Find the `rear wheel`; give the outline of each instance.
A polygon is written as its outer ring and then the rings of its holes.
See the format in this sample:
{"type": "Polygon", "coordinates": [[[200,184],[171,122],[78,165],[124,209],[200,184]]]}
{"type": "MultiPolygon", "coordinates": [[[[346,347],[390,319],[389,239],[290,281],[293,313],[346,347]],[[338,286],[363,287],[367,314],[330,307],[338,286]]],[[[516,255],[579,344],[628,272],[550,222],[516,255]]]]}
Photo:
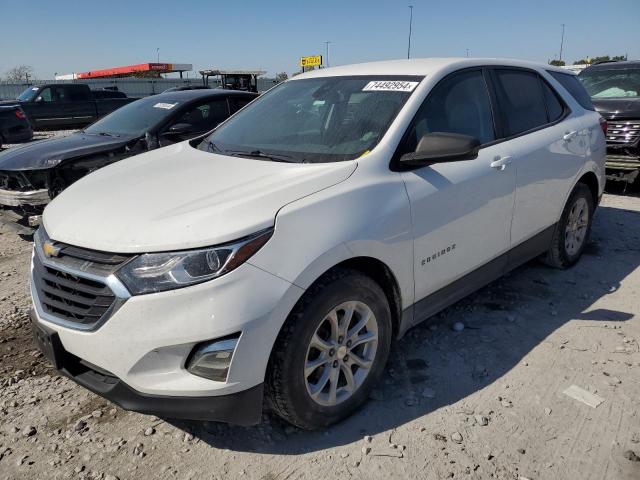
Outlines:
{"type": "Polygon", "coordinates": [[[570,196],[554,233],[551,246],[545,258],[545,263],[556,268],[567,268],[573,265],[578,261],[586,246],[591,229],[595,203],[590,189],[584,183],[578,183],[570,196]]]}
{"type": "Polygon", "coordinates": [[[389,353],[392,333],[390,309],[384,293],[378,284],[368,277],[358,272],[345,269],[338,269],[317,281],[302,298],[286,322],[275,344],[268,370],[267,391],[273,410],[285,420],[301,428],[308,429],[322,428],[342,420],[365,402],[372,388],[381,376],[389,353]]]}

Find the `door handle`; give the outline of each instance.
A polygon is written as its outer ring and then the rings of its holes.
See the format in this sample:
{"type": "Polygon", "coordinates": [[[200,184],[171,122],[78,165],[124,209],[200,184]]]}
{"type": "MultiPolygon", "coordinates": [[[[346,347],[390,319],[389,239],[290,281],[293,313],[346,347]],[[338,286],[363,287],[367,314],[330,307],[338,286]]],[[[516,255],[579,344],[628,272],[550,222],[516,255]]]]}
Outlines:
{"type": "Polygon", "coordinates": [[[563,140],[566,142],[570,141],[577,136],[577,131],[572,131],[570,132],[565,132],[565,134],[563,136],[563,140]]]}
{"type": "Polygon", "coordinates": [[[505,170],[506,167],[512,163],[512,157],[510,156],[505,156],[503,157],[497,157],[490,163],[490,167],[498,170],[501,171],[505,170]]]}

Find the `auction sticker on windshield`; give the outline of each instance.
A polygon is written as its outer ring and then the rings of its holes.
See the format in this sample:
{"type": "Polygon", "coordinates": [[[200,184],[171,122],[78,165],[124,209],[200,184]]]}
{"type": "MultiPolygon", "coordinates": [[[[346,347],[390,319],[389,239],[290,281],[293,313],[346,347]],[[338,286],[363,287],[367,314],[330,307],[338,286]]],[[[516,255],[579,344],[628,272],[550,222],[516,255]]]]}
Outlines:
{"type": "Polygon", "coordinates": [[[410,81],[371,81],[364,87],[362,91],[391,91],[412,92],[418,84],[420,82],[410,81]]]}
{"type": "Polygon", "coordinates": [[[165,103],[159,102],[161,103],[157,103],[152,107],[156,108],[167,109],[171,109],[177,105],[177,103],[165,103]]]}

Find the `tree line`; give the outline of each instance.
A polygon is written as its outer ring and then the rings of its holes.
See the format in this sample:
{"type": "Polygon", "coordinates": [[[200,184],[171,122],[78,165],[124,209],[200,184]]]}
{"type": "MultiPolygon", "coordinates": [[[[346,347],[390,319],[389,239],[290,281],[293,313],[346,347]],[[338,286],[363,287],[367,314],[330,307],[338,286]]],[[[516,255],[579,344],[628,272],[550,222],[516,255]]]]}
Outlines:
{"type": "MultiPolygon", "coordinates": [[[[572,65],[591,65],[604,62],[613,61],[623,61],[627,60],[627,55],[618,55],[612,57],[608,55],[603,56],[587,57],[574,61],[572,65]]],[[[555,59],[548,62],[550,65],[557,66],[565,66],[566,62],[562,60],[555,59]]]]}

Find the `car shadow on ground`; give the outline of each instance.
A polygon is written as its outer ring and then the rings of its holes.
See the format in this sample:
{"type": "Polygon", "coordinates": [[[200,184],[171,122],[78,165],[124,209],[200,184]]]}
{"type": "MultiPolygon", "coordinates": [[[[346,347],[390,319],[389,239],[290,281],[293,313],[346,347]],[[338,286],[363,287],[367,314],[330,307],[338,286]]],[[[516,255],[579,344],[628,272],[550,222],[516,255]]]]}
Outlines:
{"type": "MultiPolygon", "coordinates": [[[[543,342],[553,342],[548,337],[568,321],[577,321],[591,326],[624,322],[633,317],[632,312],[603,309],[592,306],[601,298],[617,290],[623,279],[640,266],[640,237],[616,234],[621,225],[640,224],[640,212],[601,206],[597,213],[590,243],[581,261],[573,268],[563,271],[548,268],[537,261],[530,262],[447,309],[426,322],[410,330],[405,337],[394,344],[382,384],[375,390],[367,404],[347,420],[324,431],[308,432],[296,429],[266,413],[262,425],[246,428],[215,423],[166,420],[215,448],[272,454],[295,455],[344,445],[381,432],[387,432],[436,410],[453,404],[499,380],[522,361],[531,350],[543,342]],[[467,327],[461,332],[454,332],[449,326],[456,321],[463,321],[467,327]]],[[[557,344],[552,347],[578,349],[585,346],[557,344]]]]}

